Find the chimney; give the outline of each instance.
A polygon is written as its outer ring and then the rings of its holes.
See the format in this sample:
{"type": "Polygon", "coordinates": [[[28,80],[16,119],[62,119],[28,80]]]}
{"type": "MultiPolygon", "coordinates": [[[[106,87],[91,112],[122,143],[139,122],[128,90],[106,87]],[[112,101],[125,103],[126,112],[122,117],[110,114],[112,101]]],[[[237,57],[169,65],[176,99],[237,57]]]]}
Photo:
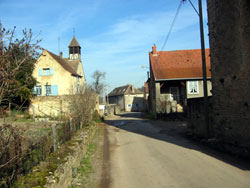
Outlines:
{"type": "Polygon", "coordinates": [[[133,94],[135,92],[134,87],[135,86],[131,85],[131,90],[133,94]]]}
{"type": "Polygon", "coordinates": [[[63,52],[60,52],[60,57],[63,58],[63,52]]]}
{"type": "Polygon", "coordinates": [[[153,56],[157,56],[156,45],[154,43],[154,46],[152,48],[152,52],[153,56]]]}

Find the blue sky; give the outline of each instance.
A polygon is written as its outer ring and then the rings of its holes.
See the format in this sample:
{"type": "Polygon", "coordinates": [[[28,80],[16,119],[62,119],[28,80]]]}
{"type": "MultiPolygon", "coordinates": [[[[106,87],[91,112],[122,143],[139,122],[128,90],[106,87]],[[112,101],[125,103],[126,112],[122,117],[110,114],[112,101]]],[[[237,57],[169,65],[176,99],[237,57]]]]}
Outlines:
{"type": "MultiPolygon", "coordinates": [[[[0,0],[0,19],[4,27],[10,29],[16,26],[19,33],[23,28],[31,28],[35,36],[41,31],[39,38],[42,38],[41,47],[59,55],[58,40],[60,36],[60,49],[63,53],[64,57],[68,57],[68,46],[73,36],[73,29],[75,29],[75,35],[82,48],[82,60],[87,82],[91,82],[91,75],[95,70],[106,71],[106,78],[107,90],[109,91],[116,87],[128,84],[133,84],[137,87],[141,87],[147,78],[147,69],[140,66],[148,66],[149,62],[148,52],[151,51],[154,43],[156,44],[157,50],[161,50],[180,1],[178,0],[74,0],[0,0]]],[[[167,44],[163,50],[197,49],[200,48],[199,18],[187,0],[182,6],[167,44]]],[[[204,26],[206,47],[209,46],[208,41],[207,14],[205,0],[203,1],[204,26]]],[[[198,0],[192,0],[193,4],[198,8],[198,0]]]]}

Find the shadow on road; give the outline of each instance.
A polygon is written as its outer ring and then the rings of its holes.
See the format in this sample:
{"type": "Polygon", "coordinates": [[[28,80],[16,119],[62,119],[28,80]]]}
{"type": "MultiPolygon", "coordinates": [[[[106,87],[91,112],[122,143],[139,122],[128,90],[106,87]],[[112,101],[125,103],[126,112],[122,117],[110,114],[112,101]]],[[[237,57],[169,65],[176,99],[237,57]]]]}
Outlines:
{"type": "Polygon", "coordinates": [[[243,170],[250,170],[250,162],[246,160],[240,159],[223,152],[216,151],[200,143],[193,140],[187,136],[187,126],[186,122],[176,121],[160,121],[156,120],[142,119],[140,113],[136,112],[137,113],[126,113],[122,114],[115,118],[109,120],[105,120],[105,123],[116,128],[130,132],[146,136],[155,139],[163,141],[193,150],[199,151],[205,154],[227,163],[243,170]]]}

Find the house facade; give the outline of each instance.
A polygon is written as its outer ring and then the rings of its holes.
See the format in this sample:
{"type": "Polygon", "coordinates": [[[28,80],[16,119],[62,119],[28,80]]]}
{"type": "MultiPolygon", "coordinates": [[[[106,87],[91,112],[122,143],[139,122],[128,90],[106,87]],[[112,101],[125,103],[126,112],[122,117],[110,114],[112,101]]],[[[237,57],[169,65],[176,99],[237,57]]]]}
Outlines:
{"type": "Polygon", "coordinates": [[[144,93],[141,91],[135,88],[134,87],[134,86],[129,84],[129,85],[118,87],[111,91],[108,95],[109,104],[114,104],[119,105],[121,110],[124,111],[128,112],[135,111],[143,111],[144,109],[144,93]]]}
{"type": "MultiPolygon", "coordinates": [[[[193,98],[199,98],[204,96],[203,90],[202,71],[201,49],[189,50],[165,51],[157,51],[155,44],[149,54],[150,66],[149,95],[149,102],[148,104],[150,112],[156,116],[158,114],[166,114],[180,112],[184,112],[187,104],[187,100],[193,98]]],[[[211,82],[210,61],[209,54],[209,49],[206,49],[207,75],[207,82],[208,96],[212,96],[211,91],[212,87],[211,82]]]]}
{"type": "Polygon", "coordinates": [[[37,59],[34,70],[32,76],[37,79],[37,84],[32,92],[38,96],[48,96],[67,95],[74,94],[81,91],[84,87],[85,83],[85,79],[81,59],[81,47],[74,36],[69,45],[69,58],[63,58],[61,52],[59,56],[47,50],[43,50],[43,51],[39,58],[37,59]]]}
{"type": "Polygon", "coordinates": [[[31,104],[29,107],[29,113],[34,116],[47,117],[58,117],[67,116],[70,112],[71,105],[72,101],[72,95],[74,95],[83,92],[85,85],[85,78],[82,64],[81,59],[81,48],[75,37],[73,37],[68,47],[69,49],[69,57],[64,59],[61,52],[59,56],[45,49],[43,51],[37,60],[32,75],[37,81],[37,85],[34,87],[33,92],[34,97],[31,100],[31,104]]]}

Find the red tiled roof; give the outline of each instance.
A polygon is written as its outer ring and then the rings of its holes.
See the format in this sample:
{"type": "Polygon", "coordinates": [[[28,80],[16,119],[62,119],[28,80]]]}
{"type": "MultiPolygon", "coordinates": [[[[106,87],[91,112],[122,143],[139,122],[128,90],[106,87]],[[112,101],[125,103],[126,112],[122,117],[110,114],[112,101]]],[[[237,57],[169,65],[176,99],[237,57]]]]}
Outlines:
{"type": "MultiPolygon", "coordinates": [[[[151,51],[149,54],[150,58],[150,65],[152,69],[155,79],[156,80],[181,79],[185,79],[202,78],[202,65],[201,50],[199,49],[195,49],[193,50],[188,50],[166,51],[159,51],[158,50],[157,55],[153,55],[151,51]]],[[[208,78],[212,78],[211,77],[210,55],[209,57],[210,51],[211,50],[207,49],[205,51],[206,55],[207,75],[208,78]]]]}

